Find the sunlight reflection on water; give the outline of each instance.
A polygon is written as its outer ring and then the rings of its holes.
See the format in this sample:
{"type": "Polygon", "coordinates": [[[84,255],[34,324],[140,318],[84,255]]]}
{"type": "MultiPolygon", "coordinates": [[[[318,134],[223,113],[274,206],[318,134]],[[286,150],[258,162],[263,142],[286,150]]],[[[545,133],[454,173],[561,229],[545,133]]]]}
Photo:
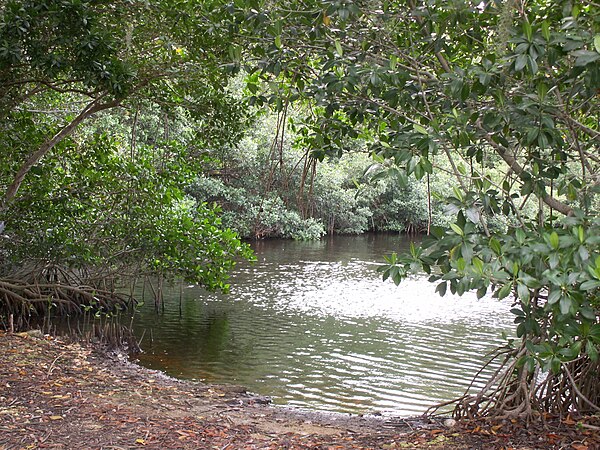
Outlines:
{"type": "Polygon", "coordinates": [[[426,278],[414,277],[397,286],[390,282],[383,282],[374,269],[382,254],[407,244],[395,236],[340,237],[321,243],[298,243],[283,241],[260,242],[256,250],[259,261],[253,265],[242,265],[232,281],[232,293],[227,296],[207,293],[197,288],[185,289],[181,317],[178,310],[179,290],[168,297],[165,313],[157,317],[150,308],[142,309],[139,334],[152,323],[154,340],[145,344],[146,353],[139,357],[142,363],[179,377],[240,384],[255,392],[273,397],[275,402],[306,408],[359,413],[378,411],[406,415],[422,413],[430,404],[462,394],[487,352],[503,342],[501,332],[511,330],[510,304],[487,297],[478,301],[474,295],[440,297],[426,278]]]}

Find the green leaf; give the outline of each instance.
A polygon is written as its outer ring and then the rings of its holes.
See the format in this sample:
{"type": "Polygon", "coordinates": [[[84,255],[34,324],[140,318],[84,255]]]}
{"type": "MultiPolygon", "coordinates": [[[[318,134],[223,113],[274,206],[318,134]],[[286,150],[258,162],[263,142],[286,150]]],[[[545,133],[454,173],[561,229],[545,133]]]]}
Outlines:
{"type": "Polygon", "coordinates": [[[582,317],[591,321],[595,321],[596,317],[596,315],[594,309],[590,307],[584,306],[579,309],[580,313],[581,313],[582,317]]]}
{"type": "Polygon", "coordinates": [[[519,263],[515,261],[512,265],[512,274],[515,278],[516,277],[519,275],[520,266],[519,263]]]}
{"type": "Polygon", "coordinates": [[[521,54],[516,58],[515,63],[515,71],[522,71],[527,64],[529,56],[525,54],[521,54]]]}
{"type": "Polygon", "coordinates": [[[600,53],[595,51],[579,50],[571,53],[577,57],[575,62],[575,66],[582,67],[600,60],[600,53]]]}
{"type": "Polygon", "coordinates": [[[484,287],[479,288],[476,293],[477,298],[479,299],[483,298],[486,294],[487,293],[487,289],[484,285],[484,287]]]}
{"type": "Polygon", "coordinates": [[[527,286],[521,283],[517,283],[517,294],[518,298],[526,305],[529,305],[530,299],[530,292],[527,286]]]}
{"type": "Polygon", "coordinates": [[[499,255],[502,253],[502,248],[500,243],[496,238],[492,237],[491,239],[490,237],[489,245],[493,252],[499,255]]]}
{"type": "Polygon", "coordinates": [[[555,374],[561,373],[560,372],[560,368],[562,363],[560,359],[557,357],[552,357],[550,360],[550,365],[551,371],[555,374]]]}
{"type": "Polygon", "coordinates": [[[554,252],[549,256],[548,263],[551,269],[553,269],[557,268],[560,262],[560,255],[558,252],[554,252]]]}
{"type": "Polygon", "coordinates": [[[542,22],[541,31],[542,31],[542,35],[546,41],[550,41],[550,36],[551,38],[549,24],[546,20],[542,22]]]}
{"type": "Polygon", "coordinates": [[[556,303],[561,299],[562,293],[560,290],[556,289],[555,289],[551,291],[548,297],[548,303],[551,304],[551,305],[556,303]]]}
{"type": "Polygon", "coordinates": [[[461,236],[464,236],[464,232],[457,224],[451,223],[450,226],[453,231],[457,234],[461,236]]]}
{"type": "Polygon", "coordinates": [[[600,281],[598,280],[587,280],[580,285],[580,289],[587,291],[593,290],[599,288],[600,288],[600,281]]]}
{"type": "Polygon", "coordinates": [[[596,52],[600,53],[600,34],[597,34],[594,38],[593,42],[596,52]]]}
{"type": "Polygon", "coordinates": [[[597,347],[590,341],[588,340],[586,344],[585,350],[587,354],[593,362],[597,362],[599,356],[597,347]]]}
{"type": "MultiPolygon", "coordinates": [[[[536,74],[538,71],[538,65],[536,61],[532,56],[528,55],[527,58],[527,64],[529,68],[530,73],[532,74],[536,74]]],[[[539,134],[542,135],[543,135],[543,133],[539,134]]]]}
{"type": "Polygon", "coordinates": [[[461,253],[463,257],[466,261],[471,261],[473,257],[473,247],[472,245],[467,243],[463,243],[461,246],[461,253]]]}
{"type": "Polygon", "coordinates": [[[335,46],[337,54],[341,57],[343,56],[343,49],[339,40],[336,40],[335,42],[335,46]]]}
{"type": "Polygon", "coordinates": [[[479,258],[478,257],[474,257],[472,260],[473,267],[475,268],[477,273],[479,274],[483,274],[484,269],[484,265],[483,261],[479,258]]]}
{"type": "Polygon", "coordinates": [[[589,335],[595,342],[596,342],[600,343],[600,324],[595,324],[590,328],[589,335]]]}
{"type": "Polygon", "coordinates": [[[424,127],[420,125],[415,123],[414,125],[413,123],[413,129],[417,132],[424,135],[428,135],[428,131],[424,127]]]}
{"type": "Polygon", "coordinates": [[[556,232],[552,232],[549,238],[550,245],[555,249],[558,249],[559,247],[559,238],[557,233],[556,232]]]}
{"type": "Polygon", "coordinates": [[[447,282],[442,282],[438,284],[435,291],[439,293],[440,296],[445,296],[447,289],[447,282]]]}
{"type": "Polygon", "coordinates": [[[533,29],[530,23],[526,21],[524,21],[522,27],[523,25],[523,30],[526,36],[528,41],[530,42],[532,41],[533,29]]]}
{"type": "Polygon", "coordinates": [[[479,224],[481,221],[481,215],[478,208],[476,207],[472,207],[467,209],[466,210],[465,212],[467,217],[472,223],[479,224]]]}
{"type": "Polygon", "coordinates": [[[519,317],[525,317],[525,313],[520,309],[516,308],[512,308],[510,311],[510,312],[519,317]]]}
{"type": "Polygon", "coordinates": [[[501,299],[506,298],[511,292],[512,285],[510,284],[504,284],[506,285],[502,286],[498,292],[498,298],[501,299]]]}
{"type": "Polygon", "coordinates": [[[585,239],[585,235],[584,228],[580,225],[581,226],[577,227],[577,232],[579,240],[580,243],[584,243],[585,239]]]}

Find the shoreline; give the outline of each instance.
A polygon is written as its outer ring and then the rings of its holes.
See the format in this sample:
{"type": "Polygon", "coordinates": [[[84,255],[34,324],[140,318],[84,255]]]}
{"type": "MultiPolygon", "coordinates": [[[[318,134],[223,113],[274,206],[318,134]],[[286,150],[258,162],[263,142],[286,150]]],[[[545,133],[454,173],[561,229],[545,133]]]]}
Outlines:
{"type": "MultiPolygon", "coordinates": [[[[130,449],[134,448],[179,449],[392,449],[396,448],[459,449],[477,448],[486,449],[556,449],[557,439],[520,427],[522,433],[502,432],[503,424],[467,423],[445,426],[443,419],[397,418],[299,410],[294,408],[266,404],[266,398],[249,394],[240,386],[211,385],[173,378],[159,371],[142,367],[128,360],[124,354],[100,351],[97,347],[34,333],[9,334],[0,331],[0,450],[49,448],[74,449],[130,449]]],[[[588,441],[600,445],[600,438],[590,430],[583,434],[573,426],[562,425],[551,436],[563,436],[563,443],[588,441]]]]}

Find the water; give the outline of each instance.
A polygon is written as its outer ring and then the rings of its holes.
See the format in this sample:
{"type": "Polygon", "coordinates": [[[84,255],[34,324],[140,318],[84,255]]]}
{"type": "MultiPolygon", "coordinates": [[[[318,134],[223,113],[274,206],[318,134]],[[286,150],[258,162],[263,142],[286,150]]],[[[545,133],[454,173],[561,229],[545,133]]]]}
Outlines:
{"type": "Polygon", "coordinates": [[[397,287],[391,282],[383,282],[375,270],[383,255],[406,247],[407,241],[396,235],[367,235],[356,237],[337,237],[317,242],[266,241],[255,244],[258,263],[239,265],[229,295],[212,294],[195,287],[175,288],[167,293],[164,314],[156,315],[151,304],[142,307],[135,322],[137,335],[145,334],[141,345],[145,352],[137,357],[142,365],[161,370],[172,376],[209,382],[239,384],[256,393],[271,396],[274,402],[303,408],[355,413],[381,412],[408,416],[422,413],[433,404],[462,394],[490,350],[504,341],[500,334],[513,330],[510,304],[489,298],[478,300],[473,296],[440,298],[425,278],[411,278],[397,287]]]}

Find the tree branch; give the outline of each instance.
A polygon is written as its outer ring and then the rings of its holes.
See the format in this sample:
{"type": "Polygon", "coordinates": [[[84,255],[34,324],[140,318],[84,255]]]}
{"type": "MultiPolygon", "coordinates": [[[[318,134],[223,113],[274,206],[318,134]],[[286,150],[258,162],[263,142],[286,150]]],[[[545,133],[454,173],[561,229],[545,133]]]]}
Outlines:
{"type": "Polygon", "coordinates": [[[121,100],[114,100],[104,103],[100,103],[102,96],[87,105],[76,118],[62,128],[51,138],[42,144],[38,150],[32,153],[16,174],[11,184],[6,191],[2,200],[2,205],[0,210],[5,210],[8,205],[12,202],[18,191],[25,177],[32,168],[37,163],[51,150],[59,143],[67,137],[71,135],[75,130],[83,121],[97,112],[117,106],[121,100]]]}
{"type": "MultiPolygon", "coordinates": [[[[522,179],[525,172],[525,170],[519,163],[514,155],[509,150],[504,148],[493,140],[491,135],[478,123],[478,128],[482,131],[484,137],[487,142],[505,162],[518,177],[522,179]]],[[[574,211],[570,206],[553,197],[544,191],[540,198],[547,206],[567,216],[573,215],[574,211]]]]}

